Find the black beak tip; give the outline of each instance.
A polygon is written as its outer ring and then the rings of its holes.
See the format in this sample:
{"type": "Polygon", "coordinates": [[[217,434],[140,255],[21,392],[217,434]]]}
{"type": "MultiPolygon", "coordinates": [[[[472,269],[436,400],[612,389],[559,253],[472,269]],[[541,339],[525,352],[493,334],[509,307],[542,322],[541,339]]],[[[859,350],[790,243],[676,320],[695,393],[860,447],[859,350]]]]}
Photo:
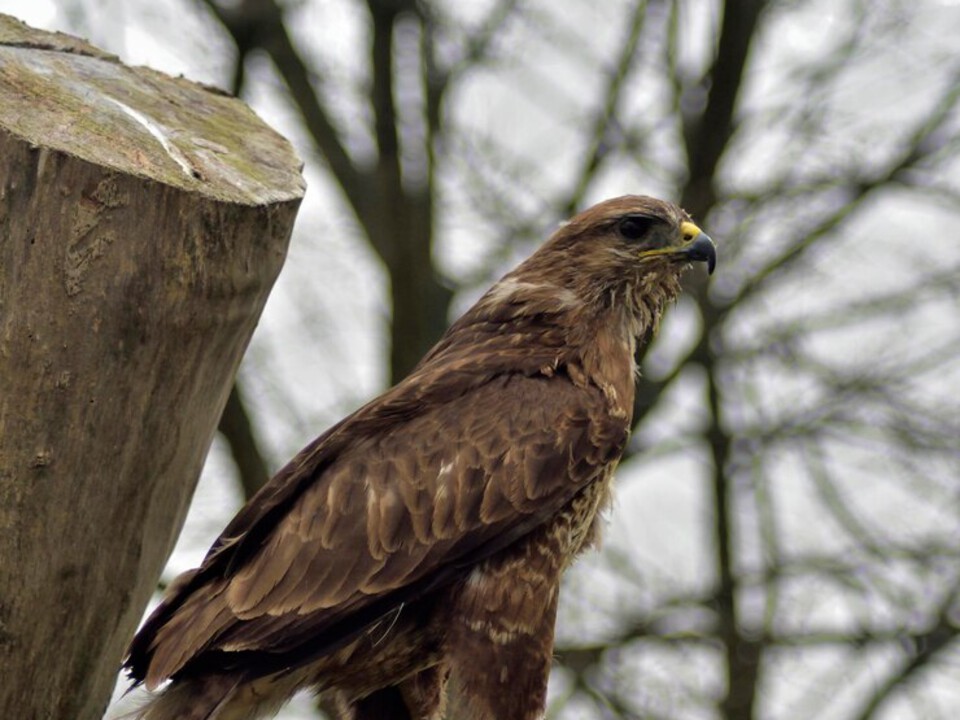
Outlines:
{"type": "Polygon", "coordinates": [[[685,250],[685,254],[688,259],[692,261],[701,261],[707,263],[708,274],[713,274],[717,262],[716,248],[711,238],[704,233],[700,233],[696,238],[685,250]]]}

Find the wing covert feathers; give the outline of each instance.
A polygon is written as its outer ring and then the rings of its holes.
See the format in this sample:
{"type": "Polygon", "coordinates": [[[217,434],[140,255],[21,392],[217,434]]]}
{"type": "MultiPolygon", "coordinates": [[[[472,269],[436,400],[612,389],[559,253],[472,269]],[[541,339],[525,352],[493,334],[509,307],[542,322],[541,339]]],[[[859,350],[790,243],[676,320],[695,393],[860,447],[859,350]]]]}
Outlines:
{"type": "MultiPolygon", "coordinates": [[[[240,566],[224,568],[216,549],[196,574],[184,580],[180,596],[160,607],[145,627],[150,638],[147,670],[132,654],[128,666],[152,688],[206,655],[243,652],[278,653],[290,650],[290,637],[300,637],[319,650],[359,631],[378,617],[365,617],[360,627],[351,626],[361,609],[390,597],[389,607],[408,600],[442,574],[445,582],[457,575],[455,569],[480,560],[543,523],[602,472],[609,459],[619,456],[627,435],[626,423],[609,419],[602,394],[592,387],[579,387],[563,376],[500,375],[466,391],[457,403],[438,403],[343,445],[334,458],[325,458],[319,473],[300,478],[295,472],[311,472],[308,464],[282,479],[301,488],[240,566]]],[[[265,508],[267,518],[282,490],[269,488],[265,508]]],[[[249,533],[257,523],[244,519],[249,533]]],[[[312,451],[324,458],[322,444],[312,451]]],[[[219,545],[230,550],[231,540],[219,545]]]]}

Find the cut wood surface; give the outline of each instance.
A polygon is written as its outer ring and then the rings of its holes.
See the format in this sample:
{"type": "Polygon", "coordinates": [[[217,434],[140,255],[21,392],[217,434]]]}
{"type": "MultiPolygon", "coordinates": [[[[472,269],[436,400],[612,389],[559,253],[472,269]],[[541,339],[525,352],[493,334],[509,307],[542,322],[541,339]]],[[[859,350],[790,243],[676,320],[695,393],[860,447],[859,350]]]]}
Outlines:
{"type": "Polygon", "coordinates": [[[144,68],[134,68],[74,37],[38,31],[0,14],[0,679],[0,717],[89,720],[103,716],[125,645],[135,630],[180,528],[237,367],[282,263],[304,187],[298,160],[289,144],[239,101],[214,90],[144,68]]]}

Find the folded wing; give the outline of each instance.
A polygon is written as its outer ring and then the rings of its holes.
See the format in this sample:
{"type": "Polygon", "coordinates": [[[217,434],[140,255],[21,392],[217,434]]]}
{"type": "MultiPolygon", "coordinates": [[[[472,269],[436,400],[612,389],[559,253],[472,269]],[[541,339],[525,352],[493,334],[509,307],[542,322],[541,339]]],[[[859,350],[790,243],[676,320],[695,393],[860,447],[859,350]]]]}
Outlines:
{"type": "Polygon", "coordinates": [[[306,662],[356,636],[398,605],[460,578],[476,563],[524,536],[551,517],[618,458],[627,436],[627,419],[610,416],[601,392],[592,387],[577,385],[561,372],[548,375],[501,374],[472,385],[457,398],[411,404],[379,424],[369,420],[378,407],[366,407],[319,439],[284,470],[234,519],[200,568],[164,601],[134,640],[126,664],[134,678],[153,687],[191,666],[215,669],[250,666],[250,653],[258,653],[263,674],[306,662]]]}

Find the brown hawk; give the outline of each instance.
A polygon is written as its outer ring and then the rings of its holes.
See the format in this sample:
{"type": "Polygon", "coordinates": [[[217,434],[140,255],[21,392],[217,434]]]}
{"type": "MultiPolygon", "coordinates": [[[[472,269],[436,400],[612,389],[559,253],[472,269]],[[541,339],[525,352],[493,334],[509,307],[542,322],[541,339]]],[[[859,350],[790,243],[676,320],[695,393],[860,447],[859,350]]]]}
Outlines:
{"type": "Polygon", "coordinates": [[[676,205],[646,197],[626,196],[602,202],[568,221],[532,256],[498,282],[450,328],[406,379],[329,429],[295,457],[234,518],[197,568],[179,578],[133,640],[124,664],[133,680],[152,690],[171,680],[137,715],[144,720],[235,720],[268,716],[302,687],[334,696],[344,719],[424,720],[442,718],[447,696],[459,720],[532,720],[543,715],[561,574],[595,537],[598,511],[607,501],[612,473],[628,440],[634,399],[636,341],[655,331],[663,309],[680,291],[679,277],[692,261],[706,261],[711,272],[717,259],[713,244],[676,205]]]}

